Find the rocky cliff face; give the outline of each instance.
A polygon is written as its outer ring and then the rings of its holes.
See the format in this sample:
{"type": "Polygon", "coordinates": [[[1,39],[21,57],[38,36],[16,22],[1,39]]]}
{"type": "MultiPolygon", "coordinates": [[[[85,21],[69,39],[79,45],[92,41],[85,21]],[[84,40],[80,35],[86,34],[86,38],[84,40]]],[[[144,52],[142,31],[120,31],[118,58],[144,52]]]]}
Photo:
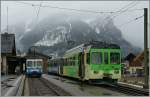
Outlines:
{"type": "MultiPolygon", "coordinates": [[[[123,53],[123,56],[125,56],[129,53],[131,52],[136,53],[140,51],[141,49],[132,45],[126,40],[123,37],[121,32],[114,24],[112,20],[111,19],[109,23],[102,24],[101,20],[96,18],[91,21],[87,23],[87,22],[78,18],[70,19],[72,18],[66,15],[55,15],[46,18],[41,21],[35,26],[31,25],[25,26],[25,29],[21,30],[24,32],[22,34],[18,35],[17,39],[18,43],[19,46],[20,44],[23,49],[23,50],[27,51],[28,48],[34,45],[35,46],[37,47],[39,51],[41,51],[46,54],[63,55],[63,53],[67,50],[80,44],[89,41],[94,41],[92,40],[99,41],[104,41],[106,42],[118,44],[122,49],[123,53]]],[[[17,31],[20,27],[18,27],[18,29],[16,28],[17,31]]]]}

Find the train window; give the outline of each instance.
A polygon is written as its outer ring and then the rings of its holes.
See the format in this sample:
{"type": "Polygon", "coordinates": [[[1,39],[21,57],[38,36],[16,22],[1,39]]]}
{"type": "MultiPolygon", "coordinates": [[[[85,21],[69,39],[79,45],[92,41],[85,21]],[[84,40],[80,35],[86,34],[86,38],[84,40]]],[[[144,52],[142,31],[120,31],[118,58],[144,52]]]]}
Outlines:
{"type": "Polygon", "coordinates": [[[70,62],[71,64],[70,59],[69,57],[68,60],[68,65],[67,63],[68,66],[71,65],[70,62]]]}
{"type": "Polygon", "coordinates": [[[79,53],[78,58],[78,63],[79,65],[82,64],[81,61],[81,53],[79,53]]]}
{"type": "Polygon", "coordinates": [[[71,59],[69,57],[69,64],[68,64],[70,67],[71,63],[71,59]]]}
{"type": "Polygon", "coordinates": [[[71,60],[72,64],[73,67],[74,63],[73,65],[74,60],[73,62],[73,57],[72,58],[71,60]]]}
{"type": "Polygon", "coordinates": [[[72,63],[73,67],[75,64],[74,63],[74,59],[72,59],[72,63]]]}
{"type": "Polygon", "coordinates": [[[71,66],[73,66],[73,57],[71,57],[70,61],[71,59],[71,66]]]}
{"type": "Polygon", "coordinates": [[[66,67],[69,63],[69,59],[67,57],[67,62],[66,67]]]}
{"type": "Polygon", "coordinates": [[[35,61],[32,61],[32,67],[34,67],[35,61]]]}
{"type": "Polygon", "coordinates": [[[69,63],[69,58],[67,58],[67,62],[66,66],[67,66],[71,63],[69,63]]]}
{"type": "Polygon", "coordinates": [[[67,62],[66,66],[70,65],[69,64],[69,58],[67,58],[67,62]]]}
{"type": "Polygon", "coordinates": [[[62,66],[63,65],[65,65],[65,60],[64,58],[62,66]]]}
{"type": "Polygon", "coordinates": [[[113,64],[120,64],[120,53],[112,52],[110,54],[110,63],[113,64]]]}
{"type": "Polygon", "coordinates": [[[32,61],[27,61],[27,66],[30,67],[32,66],[32,61]]]}
{"type": "Polygon", "coordinates": [[[64,64],[64,60],[60,59],[61,63],[60,65],[63,65],[64,64]]]}
{"type": "Polygon", "coordinates": [[[76,57],[74,55],[74,65],[76,65],[76,57]]]}
{"type": "Polygon", "coordinates": [[[104,63],[107,64],[108,64],[108,52],[104,52],[104,63]]]}
{"type": "Polygon", "coordinates": [[[66,67],[67,63],[67,59],[66,58],[64,64],[66,67]]]}
{"type": "Polygon", "coordinates": [[[76,56],[74,56],[74,65],[76,65],[76,56]]]}
{"type": "Polygon", "coordinates": [[[72,67],[74,65],[74,61],[72,56],[71,63],[72,61],[72,67]]]}
{"type": "Polygon", "coordinates": [[[70,59],[69,58],[67,59],[68,61],[67,65],[71,64],[70,63],[70,59]]]}
{"type": "Polygon", "coordinates": [[[72,62],[73,60],[73,66],[75,66],[75,58],[74,56],[72,62]]]}
{"type": "Polygon", "coordinates": [[[77,65],[77,56],[75,54],[74,60],[74,64],[77,65]]]}
{"type": "Polygon", "coordinates": [[[37,65],[36,61],[33,61],[33,67],[36,67],[36,63],[37,65]]]}
{"type": "Polygon", "coordinates": [[[90,64],[90,54],[88,52],[86,55],[86,60],[87,64],[90,64]]]}
{"type": "Polygon", "coordinates": [[[37,67],[39,67],[43,64],[42,63],[41,61],[37,61],[37,67]]]}
{"type": "Polygon", "coordinates": [[[74,63],[73,58],[72,56],[71,62],[73,67],[74,64],[73,61],[74,63]]]}
{"type": "Polygon", "coordinates": [[[67,63],[67,59],[64,59],[64,65],[65,67],[67,63]]]}
{"type": "Polygon", "coordinates": [[[93,64],[102,64],[102,53],[100,52],[92,52],[92,61],[91,59],[92,63],[93,64]]]}
{"type": "Polygon", "coordinates": [[[69,64],[68,64],[70,67],[71,63],[71,58],[69,58],[69,64]]]}

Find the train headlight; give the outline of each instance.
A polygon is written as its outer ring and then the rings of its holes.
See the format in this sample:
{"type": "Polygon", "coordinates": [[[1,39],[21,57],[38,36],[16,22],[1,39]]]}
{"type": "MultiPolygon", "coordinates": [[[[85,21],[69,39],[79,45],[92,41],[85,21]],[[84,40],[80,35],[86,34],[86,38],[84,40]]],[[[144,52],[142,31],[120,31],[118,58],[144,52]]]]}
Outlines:
{"type": "Polygon", "coordinates": [[[42,72],[42,70],[40,69],[37,70],[38,72],[42,72]]]}
{"type": "Polygon", "coordinates": [[[94,71],[94,74],[98,74],[100,72],[98,71],[94,71]]]}
{"type": "Polygon", "coordinates": [[[115,75],[116,74],[119,74],[119,70],[114,70],[115,75]]]}

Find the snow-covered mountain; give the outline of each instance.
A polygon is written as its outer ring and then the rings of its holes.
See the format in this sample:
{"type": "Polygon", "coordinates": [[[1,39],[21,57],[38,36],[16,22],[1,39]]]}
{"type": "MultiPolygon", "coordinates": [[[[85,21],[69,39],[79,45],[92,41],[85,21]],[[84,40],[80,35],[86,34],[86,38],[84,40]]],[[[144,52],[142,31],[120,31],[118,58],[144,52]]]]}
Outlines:
{"type": "Polygon", "coordinates": [[[102,22],[103,20],[99,18],[94,18],[87,22],[88,21],[78,18],[71,18],[70,16],[58,14],[57,15],[51,16],[48,17],[39,22],[37,25],[33,26],[33,25],[25,27],[25,28],[20,36],[16,38],[19,40],[19,44],[23,46],[21,47],[25,50],[34,45],[35,46],[41,51],[46,54],[53,54],[62,55],[66,50],[85,42],[94,40],[99,41],[105,41],[110,43],[114,43],[119,44],[123,51],[123,56],[125,56],[129,53],[131,52],[136,53],[140,51],[141,49],[132,45],[126,40],[124,39],[120,30],[114,25],[113,20],[110,20],[109,23],[105,23],[105,24],[102,22]]]}

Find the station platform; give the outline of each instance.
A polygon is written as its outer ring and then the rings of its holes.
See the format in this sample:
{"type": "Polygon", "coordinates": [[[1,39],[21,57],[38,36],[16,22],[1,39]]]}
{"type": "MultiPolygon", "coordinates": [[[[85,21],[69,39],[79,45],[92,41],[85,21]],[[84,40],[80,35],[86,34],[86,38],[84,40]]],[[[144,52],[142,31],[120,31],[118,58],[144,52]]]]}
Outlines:
{"type": "Polygon", "coordinates": [[[131,84],[123,82],[118,82],[119,85],[123,86],[130,87],[134,89],[142,90],[143,91],[147,91],[148,93],[149,89],[144,89],[143,86],[131,84]]]}
{"type": "Polygon", "coordinates": [[[131,84],[123,82],[118,82],[118,84],[125,85],[137,88],[143,88],[143,86],[131,84]]]}
{"type": "Polygon", "coordinates": [[[24,75],[18,75],[20,76],[14,75],[9,75],[7,76],[1,76],[1,96],[12,96],[21,95],[21,92],[23,91],[19,91],[19,89],[23,89],[23,85],[21,85],[25,77],[24,75]]]}
{"type": "Polygon", "coordinates": [[[9,79],[18,77],[15,75],[1,75],[1,82],[2,82],[9,79]]]}

